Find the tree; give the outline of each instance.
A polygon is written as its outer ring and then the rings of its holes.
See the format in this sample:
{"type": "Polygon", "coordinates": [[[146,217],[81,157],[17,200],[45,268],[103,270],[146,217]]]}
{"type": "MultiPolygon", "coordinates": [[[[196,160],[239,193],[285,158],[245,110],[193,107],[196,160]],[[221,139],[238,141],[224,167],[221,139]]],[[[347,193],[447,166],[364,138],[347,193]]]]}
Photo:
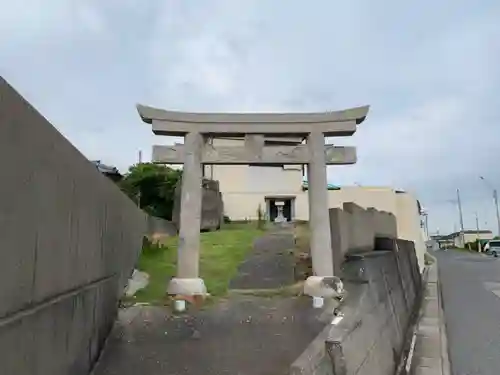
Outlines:
{"type": "Polygon", "coordinates": [[[130,167],[128,172],[119,184],[123,191],[146,212],[153,216],[160,217],[168,220],[172,220],[172,213],[173,209],[175,188],[182,175],[182,170],[173,169],[162,165],[150,163],[140,163],[130,167]]]}

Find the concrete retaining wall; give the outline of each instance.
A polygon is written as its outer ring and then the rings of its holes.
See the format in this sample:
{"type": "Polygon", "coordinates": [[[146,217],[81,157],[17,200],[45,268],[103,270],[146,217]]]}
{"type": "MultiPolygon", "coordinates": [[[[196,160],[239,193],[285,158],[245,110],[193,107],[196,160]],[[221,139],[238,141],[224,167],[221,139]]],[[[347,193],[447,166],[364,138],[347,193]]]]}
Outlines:
{"type": "Polygon", "coordinates": [[[382,238],[390,240],[397,238],[397,230],[396,219],[393,214],[372,208],[365,209],[351,202],[343,204],[343,209],[337,208],[329,208],[330,227],[335,274],[339,274],[341,266],[347,254],[363,253],[374,249],[378,238],[382,238]]]}
{"type": "Polygon", "coordinates": [[[114,321],[118,300],[138,258],[146,228],[146,216],[106,177],[90,162],[4,80],[0,77],[0,168],[2,175],[0,189],[0,375],[86,375],[96,359],[114,321]]]}
{"type": "Polygon", "coordinates": [[[413,242],[401,240],[393,240],[393,250],[372,251],[367,253],[348,255],[342,270],[342,277],[349,295],[341,309],[345,317],[336,325],[329,325],[309,346],[306,350],[291,366],[290,374],[339,375],[393,375],[401,365],[411,342],[411,338],[421,297],[422,284],[413,242]]]}

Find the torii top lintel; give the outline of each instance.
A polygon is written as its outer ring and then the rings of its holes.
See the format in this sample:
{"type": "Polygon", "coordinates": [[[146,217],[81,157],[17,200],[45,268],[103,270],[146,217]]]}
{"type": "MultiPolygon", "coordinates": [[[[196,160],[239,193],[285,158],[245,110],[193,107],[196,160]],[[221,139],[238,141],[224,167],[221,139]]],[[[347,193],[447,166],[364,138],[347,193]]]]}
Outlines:
{"type": "Polygon", "coordinates": [[[362,123],[368,114],[369,106],[364,106],[338,111],[319,113],[195,113],[171,111],[140,105],[136,105],[138,112],[144,122],[152,125],[153,132],[158,135],[181,136],[194,131],[207,134],[217,134],[225,136],[240,136],[244,134],[265,134],[275,136],[289,136],[306,135],[314,131],[322,132],[326,136],[349,136],[354,134],[358,124],[362,123]]]}

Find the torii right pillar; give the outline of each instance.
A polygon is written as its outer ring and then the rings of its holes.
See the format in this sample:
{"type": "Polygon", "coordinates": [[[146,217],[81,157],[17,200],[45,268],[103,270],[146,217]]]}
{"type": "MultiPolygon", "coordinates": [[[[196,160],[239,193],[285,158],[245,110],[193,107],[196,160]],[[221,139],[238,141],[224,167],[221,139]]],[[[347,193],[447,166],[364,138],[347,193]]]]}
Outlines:
{"type": "Polygon", "coordinates": [[[309,153],[309,162],[307,170],[308,178],[309,223],[310,230],[311,234],[310,239],[310,248],[312,260],[312,267],[315,276],[334,276],[334,259],[332,251],[332,247],[329,218],[329,207],[327,185],[327,178],[324,135],[322,132],[313,132],[308,135],[307,142],[309,153]]]}

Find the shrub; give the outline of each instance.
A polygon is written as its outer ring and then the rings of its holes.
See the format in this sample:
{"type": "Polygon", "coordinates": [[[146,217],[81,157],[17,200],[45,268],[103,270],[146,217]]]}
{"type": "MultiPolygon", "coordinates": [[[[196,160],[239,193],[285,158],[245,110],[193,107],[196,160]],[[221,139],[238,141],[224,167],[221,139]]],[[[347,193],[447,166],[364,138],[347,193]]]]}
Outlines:
{"type": "Polygon", "coordinates": [[[262,209],[261,205],[259,204],[257,211],[257,225],[258,229],[264,229],[265,223],[264,211],[262,209]]]}

